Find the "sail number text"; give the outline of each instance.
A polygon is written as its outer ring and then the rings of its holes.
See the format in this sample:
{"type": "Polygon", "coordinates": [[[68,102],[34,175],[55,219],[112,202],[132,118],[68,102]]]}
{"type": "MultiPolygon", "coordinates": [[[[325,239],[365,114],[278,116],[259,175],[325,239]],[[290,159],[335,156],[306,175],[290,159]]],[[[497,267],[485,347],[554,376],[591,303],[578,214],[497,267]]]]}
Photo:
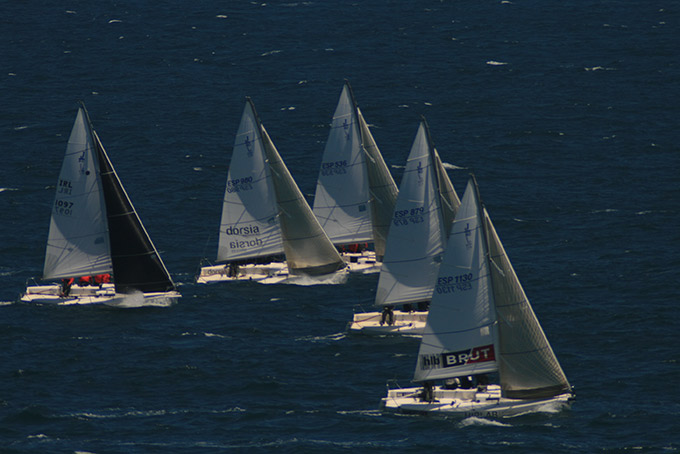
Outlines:
{"type": "Polygon", "coordinates": [[[238,179],[227,180],[227,187],[226,191],[229,193],[238,192],[252,189],[253,188],[252,184],[253,180],[252,176],[238,179]]]}
{"type": "Polygon", "coordinates": [[[72,215],[72,210],[74,203],[69,201],[65,201],[57,199],[56,201],[55,199],[55,204],[54,209],[57,214],[64,215],[68,215],[68,216],[72,215]]]}
{"type": "Polygon", "coordinates": [[[346,174],[347,172],[348,163],[346,159],[341,161],[327,162],[322,163],[321,172],[321,176],[330,176],[335,175],[346,174]]]}
{"type": "Polygon", "coordinates": [[[60,179],[58,185],[58,189],[57,193],[62,194],[71,195],[72,191],[72,185],[70,181],[60,179]]]}
{"type": "Polygon", "coordinates": [[[395,226],[406,225],[410,223],[416,224],[424,222],[423,214],[425,213],[425,207],[418,207],[410,209],[402,210],[395,210],[394,215],[393,222],[395,226]]]}
{"type": "Polygon", "coordinates": [[[437,293],[453,293],[457,291],[464,291],[472,289],[471,282],[473,279],[473,273],[467,273],[455,276],[444,276],[438,278],[436,289],[437,293]]]}

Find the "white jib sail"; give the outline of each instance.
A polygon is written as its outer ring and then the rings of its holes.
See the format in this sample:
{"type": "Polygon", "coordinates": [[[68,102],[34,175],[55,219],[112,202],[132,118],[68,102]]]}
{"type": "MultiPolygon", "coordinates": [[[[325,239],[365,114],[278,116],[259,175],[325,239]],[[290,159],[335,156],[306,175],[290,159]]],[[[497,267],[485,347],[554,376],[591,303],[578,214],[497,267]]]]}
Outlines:
{"type": "Polygon", "coordinates": [[[358,106],[356,112],[362,135],[362,141],[366,155],[366,161],[369,185],[374,247],[377,257],[381,262],[384,255],[387,237],[398,194],[398,189],[377,145],[358,106]]]}
{"type": "Polygon", "coordinates": [[[344,244],[371,241],[373,236],[369,200],[369,190],[365,156],[354,104],[349,87],[345,84],[334,114],[328,139],[324,151],[314,199],[313,212],[334,244],[344,244]]]}
{"type": "Polygon", "coordinates": [[[68,143],[57,185],[51,218],[43,274],[43,278],[64,278],[112,272],[108,232],[104,199],[99,178],[99,166],[94,154],[93,138],[84,111],[80,108],[77,115],[68,143]]]}
{"type": "Polygon", "coordinates": [[[454,221],[430,306],[427,323],[423,333],[413,381],[433,380],[491,372],[497,370],[496,357],[496,323],[494,303],[482,221],[476,189],[471,180],[467,187],[454,221]]]}
{"type": "Polygon", "coordinates": [[[380,305],[390,305],[430,300],[443,254],[445,242],[445,230],[442,223],[441,205],[437,188],[437,174],[434,168],[432,148],[427,137],[426,126],[421,122],[408,158],[388,235],[385,254],[380,274],[375,304],[380,305]]]}
{"type": "Polygon", "coordinates": [[[266,159],[258,119],[249,99],[244,109],[240,125],[236,136],[227,178],[220,228],[217,261],[229,261],[274,255],[283,253],[281,234],[278,218],[278,210],[270,171],[266,159]]]}

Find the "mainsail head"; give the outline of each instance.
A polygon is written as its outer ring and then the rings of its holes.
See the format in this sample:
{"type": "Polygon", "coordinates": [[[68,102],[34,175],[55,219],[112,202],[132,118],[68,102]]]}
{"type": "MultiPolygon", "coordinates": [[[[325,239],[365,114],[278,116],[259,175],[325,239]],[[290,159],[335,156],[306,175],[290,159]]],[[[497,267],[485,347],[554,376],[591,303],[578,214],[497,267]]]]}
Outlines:
{"type": "Polygon", "coordinates": [[[56,194],[52,210],[44,265],[43,278],[49,279],[74,277],[112,272],[112,267],[105,205],[99,174],[99,166],[95,148],[95,142],[85,109],[80,107],[70,135],[56,189],[56,194]]]}

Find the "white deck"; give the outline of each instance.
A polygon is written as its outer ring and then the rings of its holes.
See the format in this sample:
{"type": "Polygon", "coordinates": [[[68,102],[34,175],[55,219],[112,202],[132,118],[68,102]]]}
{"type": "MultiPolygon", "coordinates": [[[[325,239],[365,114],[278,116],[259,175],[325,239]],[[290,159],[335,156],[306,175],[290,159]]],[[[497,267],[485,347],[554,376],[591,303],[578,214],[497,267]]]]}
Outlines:
{"type": "Polygon", "coordinates": [[[350,273],[358,273],[367,274],[380,272],[382,262],[377,261],[375,251],[364,251],[359,253],[345,252],[341,253],[341,258],[348,264],[350,273]]]}
{"type": "Polygon", "coordinates": [[[403,335],[403,334],[420,336],[425,328],[428,311],[418,311],[404,312],[400,310],[394,310],[394,324],[381,323],[382,319],[382,312],[369,312],[355,313],[353,319],[348,328],[349,331],[355,333],[375,335],[396,334],[403,335]]]}
{"type": "Polygon", "coordinates": [[[427,401],[422,398],[423,387],[390,389],[387,396],[381,400],[381,409],[387,411],[424,414],[435,413],[461,417],[469,417],[473,416],[488,418],[507,417],[530,413],[541,412],[555,413],[569,407],[573,396],[569,393],[543,399],[512,399],[501,397],[501,389],[499,385],[490,385],[484,390],[479,392],[476,388],[470,389],[446,389],[438,386],[434,388],[433,401],[427,401]]]}
{"type": "Polygon", "coordinates": [[[177,291],[130,294],[119,294],[115,292],[115,284],[109,283],[98,286],[80,286],[76,284],[72,285],[68,296],[63,295],[61,285],[56,284],[28,286],[25,293],[19,298],[23,302],[41,304],[76,305],[89,305],[93,304],[126,307],[156,305],[171,305],[181,296],[177,291]]]}

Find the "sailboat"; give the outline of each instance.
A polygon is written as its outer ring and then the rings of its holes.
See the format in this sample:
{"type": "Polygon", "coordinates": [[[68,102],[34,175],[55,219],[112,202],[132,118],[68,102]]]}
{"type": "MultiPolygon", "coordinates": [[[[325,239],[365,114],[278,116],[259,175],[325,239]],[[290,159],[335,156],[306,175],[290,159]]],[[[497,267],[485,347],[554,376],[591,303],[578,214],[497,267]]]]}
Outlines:
{"type": "Polygon", "coordinates": [[[62,284],[36,285],[28,286],[21,298],[23,302],[69,304],[147,305],[168,305],[181,296],[135,210],[91,122],[85,107],[81,103],[68,143],[57,185],[55,199],[52,210],[42,279],[62,279],[62,284]]]}
{"type": "Polygon", "coordinates": [[[363,116],[356,104],[350,84],[345,81],[333,118],[318,177],[313,207],[313,211],[331,240],[349,266],[351,272],[371,273],[379,271],[398,190],[363,116]]]}
{"type": "Polygon", "coordinates": [[[426,121],[422,118],[408,158],[388,236],[374,304],[382,308],[382,312],[355,312],[349,327],[350,332],[366,334],[400,334],[419,335],[424,328],[427,317],[427,307],[435,287],[436,279],[453,219],[460,202],[431,138],[426,121]]]}
{"type": "Polygon", "coordinates": [[[310,283],[327,283],[331,284],[346,282],[347,266],[320,225],[291,175],[258,117],[251,99],[247,98],[234,146],[228,173],[219,234],[217,261],[221,264],[202,267],[196,282],[201,283],[240,280],[250,280],[262,283],[310,283]]]}
{"type": "Polygon", "coordinates": [[[476,180],[471,177],[456,215],[439,274],[425,329],[423,333],[413,380],[422,383],[422,387],[390,390],[380,405],[385,410],[421,413],[439,413],[461,416],[502,417],[540,411],[556,411],[569,406],[573,396],[571,387],[534,313],[487,213],[481,204],[476,180]],[[489,379],[490,375],[498,377],[498,384],[489,379]]]}

